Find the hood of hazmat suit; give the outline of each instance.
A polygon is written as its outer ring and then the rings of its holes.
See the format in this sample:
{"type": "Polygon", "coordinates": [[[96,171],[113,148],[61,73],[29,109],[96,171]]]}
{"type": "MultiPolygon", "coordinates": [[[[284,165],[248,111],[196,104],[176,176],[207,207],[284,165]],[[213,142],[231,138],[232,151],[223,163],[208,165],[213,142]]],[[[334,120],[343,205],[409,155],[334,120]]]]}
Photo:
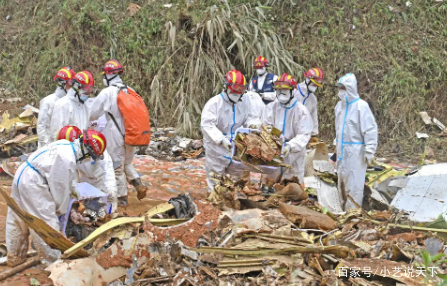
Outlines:
{"type": "MultiPolygon", "coordinates": [[[[30,155],[27,161],[20,166],[15,174],[11,190],[11,196],[17,203],[20,208],[33,215],[43,220],[56,230],[60,230],[58,216],[67,212],[70,198],[72,193],[76,193],[77,173],[76,174],[77,160],[82,156],[78,140],[73,143],[65,140],[59,140],[39,149],[30,155]]],[[[29,231],[25,223],[10,209],[8,209],[6,231],[6,238],[8,253],[8,263],[15,264],[26,259],[26,254],[28,250],[28,237],[31,232],[33,242],[39,255],[50,261],[56,260],[60,255],[60,251],[51,249],[33,230],[29,231]]]]}
{"type": "Polygon", "coordinates": [[[308,110],[311,115],[313,123],[312,137],[313,136],[317,136],[319,133],[318,129],[319,129],[318,119],[317,98],[314,93],[308,91],[307,88],[306,84],[304,82],[297,85],[298,88],[294,90],[295,96],[308,110]]]}
{"type": "Polygon", "coordinates": [[[223,175],[227,173],[236,177],[242,173],[241,170],[237,170],[232,163],[232,156],[221,144],[223,139],[226,138],[233,143],[237,129],[242,126],[247,127],[254,124],[259,126],[261,123],[260,119],[255,113],[250,111],[250,101],[246,95],[242,96],[242,101],[236,104],[232,104],[229,100],[226,93],[222,93],[211,98],[205,105],[202,111],[201,118],[201,129],[204,137],[203,141],[206,154],[206,163],[207,181],[210,192],[215,184],[211,179],[211,173],[219,175],[223,175]]]}
{"type": "Polygon", "coordinates": [[[291,169],[283,168],[278,168],[277,172],[268,175],[268,179],[275,179],[281,174],[283,179],[296,177],[300,180],[300,184],[302,184],[304,179],[304,162],[306,151],[306,146],[309,141],[313,127],[311,116],[307,108],[302,105],[299,99],[295,98],[285,106],[277,100],[271,104],[271,108],[267,109],[263,124],[272,126],[282,131],[286,144],[290,145],[291,149],[290,155],[285,158],[285,163],[291,166],[291,169]]]}
{"type": "Polygon", "coordinates": [[[66,95],[65,91],[62,87],[58,87],[54,93],[47,96],[40,101],[38,121],[37,122],[38,146],[38,148],[42,148],[53,141],[51,137],[51,121],[53,109],[55,104],[58,100],[66,95]]]}
{"type": "Polygon", "coordinates": [[[337,157],[338,186],[340,194],[345,206],[345,211],[357,207],[345,195],[349,195],[354,199],[357,204],[362,205],[367,164],[365,161],[365,152],[375,154],[377,146],[378,136],[378,128],[374,117],[367,102],[359,98],[357,90],[357,80],[354,74],[350,73],[342,77],[337,84],[345,87],[346,91],[340,90],[339,95],[341,99],[336,106],[335,111],[335,117],[337,157]]]}
{"type": "Polygon", "coordinates": [[[54,106],[52,115],[51,124],[51,140],[55,141],[60,130],[62,127],[69,125],[75,126],[82,130],[86,130],[89,126],[90,123],[89,120],[88,108],[85,104],[80,102],[75,91],[72,87],[67,93],[67,95],[56,102],[54,106]]]}

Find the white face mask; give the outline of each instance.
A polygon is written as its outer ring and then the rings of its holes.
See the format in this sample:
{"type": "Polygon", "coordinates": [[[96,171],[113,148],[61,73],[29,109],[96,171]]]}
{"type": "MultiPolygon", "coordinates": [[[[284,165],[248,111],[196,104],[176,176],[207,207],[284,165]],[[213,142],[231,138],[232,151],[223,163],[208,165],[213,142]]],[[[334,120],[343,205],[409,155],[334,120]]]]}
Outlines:
{"type": "Polygon", "coordinates": [[[280,93],[277,97],[279,102],[282,104],[285,104],[289,102],[290,100],[290,93],[285,93],[287,94],[280,93]]]}
{"type": "Polygon", "coordinates": [[[316,91],[318,87],[316,86],[310,85],[308,88],[310,92],[315,93],[315,91],[316,91]]]}
{"type": "Polygon", "coordinates": [[[85,102],[89,97],[89,96],[85,94],[81,94],[80,99],[81,101],[85,102]]]}
{"type": "Polygon", "coordinates": [[[228,96],[231,101],[236,104],[237,103],[238,103],[242,96],[242,94],[240,94],[228,93],[228,96]]]}
{"type": "Polygon", "coordinates": [[[260,76],[261,76],[265,74],[266,72],[266,68],[264,67],[260,69],[256,69],[256,71],[259,77],[260,76]]]}
{"type": "Polygon", "coordinates": [[[347,90],[345,90],[339,89],[338,91],[338,95],[340,99],[344,100],[346,95],[347,95],[347,90]]]}
{"type": "Polygon", "coordinates": [[[109,86],[107,81],[104,77],[103,80],[103,82],[104,86],[108,87],[109,86]]]}

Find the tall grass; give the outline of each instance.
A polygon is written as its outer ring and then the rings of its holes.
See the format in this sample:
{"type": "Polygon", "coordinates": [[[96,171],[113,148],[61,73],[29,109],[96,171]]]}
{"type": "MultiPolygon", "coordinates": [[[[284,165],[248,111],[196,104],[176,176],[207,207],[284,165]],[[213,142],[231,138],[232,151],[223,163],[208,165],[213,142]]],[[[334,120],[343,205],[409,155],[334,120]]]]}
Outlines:
{"type": "Polygon", "coordinates": [[[289,72],[300,82],[304,69],[317,66],[325,72],[325,86],[317,92],[321,136],[330,142],[334,135],[334,120],[333,109],[338,99],[332,84],[345,73],[353,72],[358,76],[360,96],[370,103],[380,128],[380,148],[384,151],[400,149],[400,153],[422,153],[426,145],[438,148],[436,153],[442,153],[443,139],[430,138],[427,142],[415,139],[414,132],[425,130],[417,113],[423,110],[447,124],[446,104],[447,56],[447,2],[413,0],[411,7],[407,7],[404,0],[391,1],[341,0],[290,1],[266,0],[212,0],[192,1],[172,0],[173,8],[166,8],[158,1],[145,0],[137,2],[142,8],[132,18],[126,10],[131,1],[56,0],[40,1],[1,1],[0,20],[0,87],[8,89],[37,105],[39,99],[51,93],[55,87],[51,80],[58,67],[69,64],[76,70],[88,69],[94,73],[99,88],[101,88],[100,71],[102,64],[110,58],[117,58],[125,67],[125,81],[145,97],[152,116],[163,125],[177,126],[187,136],[200,137],[199,126],[201,109],[209,98],[221,91],[223,74],[232,68],[240,69],[249,79],[253,74],[252,61],[258,55],[266,56],[272,64],[271,71],[278,74],[289,72]],[[6,15],[11,15],[11,20],[5,21],[6,15]]]}

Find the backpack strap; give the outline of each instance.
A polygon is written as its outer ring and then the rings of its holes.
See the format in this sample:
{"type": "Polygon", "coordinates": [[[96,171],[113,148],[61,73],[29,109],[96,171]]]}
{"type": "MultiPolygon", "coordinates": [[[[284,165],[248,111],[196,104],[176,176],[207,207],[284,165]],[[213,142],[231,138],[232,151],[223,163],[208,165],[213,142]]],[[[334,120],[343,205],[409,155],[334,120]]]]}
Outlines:
{"type": "MultiPolygon", "coordinates": [[[[113,121],[115,125],[119,131],[120,133],[123,137],[124,138],[125,136],[121,130],[114,116],[109,112],[107,112],[113,121]]],[[[121,86],[113,85],[111,85],[118,88],[119,89],[118,94],[119,92],[119,91],[123,89],[127,89],[127,86],[125,85],[121,86]]]]}
{"type": "Polygon", "coordinates": [[[114,116],[109,112],[107,112],[112,119],[113,121],[120,133],[123,137],[124,139],[124,135],[121,130],[117,123],[117,122],[114,116]]]}

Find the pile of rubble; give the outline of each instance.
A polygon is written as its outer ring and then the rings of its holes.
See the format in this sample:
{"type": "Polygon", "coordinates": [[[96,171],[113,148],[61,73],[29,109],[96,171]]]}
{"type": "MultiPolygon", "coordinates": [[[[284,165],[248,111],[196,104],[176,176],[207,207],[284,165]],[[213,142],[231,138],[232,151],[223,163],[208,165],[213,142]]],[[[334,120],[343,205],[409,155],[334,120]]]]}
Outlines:
{"type": "Polygon", "coordinates": [[[275,128],[273,128],[270,132],[263,126],[259,131],[255,131],[248,129],[238,129],[234,142],[235,147],[233,159],[241,162],[256,169],[260,166],[286,167],[290,167],[285,164],[282,156],[281,158],[281,149],[284,143],[281,135],[281,131],[275,128]]]}
{"type": "Polygon", "coordinates": [[[14,109],[14,110],[5,111],[2,115],[0,126],[0,158],[8,158],[12,156],[18,156],[32,152],[36,150],[38,138],[36,131],[37,118],[39,110],[29,105],[28,105],[23,108],[14,109]]]}
{"type": "MultiPolygon", "coordinates": [[[[1,192],[10,207],[51,246],[63,251],[63,258],[47,268],[54,285],[183,285],[303,285],[439,285],[447,274],[444,239],[447,229],[439,229],[409,224],[402,212],[395,209],[379,210],[360,208],[336,215],[317,202],[311,188],[304,189],[293,180],[275,184],[276,194],[264,198],[255,185],[248,181],[234,181],[225,176],[207,201],[182,195],[154,207],[141,216],[127,217],[122,214],[100,226],[84,239],[75,244],[53,230],[42,221],[20,210],[15,203],[5,192],[1,192]]],[[[371,195],[365,201],[373,199],[371,195]]]]}
{"type": "Polygon", "coordinates": [[[159,159],[171,161],[179,161],[187,159],[195,159],[205,156],[204,152],[202,140],[195,140],[181,137],[176,135],[174,128],[152,128],[151,141],[150,145],[142,152],[141,152],[159,159]]]}

